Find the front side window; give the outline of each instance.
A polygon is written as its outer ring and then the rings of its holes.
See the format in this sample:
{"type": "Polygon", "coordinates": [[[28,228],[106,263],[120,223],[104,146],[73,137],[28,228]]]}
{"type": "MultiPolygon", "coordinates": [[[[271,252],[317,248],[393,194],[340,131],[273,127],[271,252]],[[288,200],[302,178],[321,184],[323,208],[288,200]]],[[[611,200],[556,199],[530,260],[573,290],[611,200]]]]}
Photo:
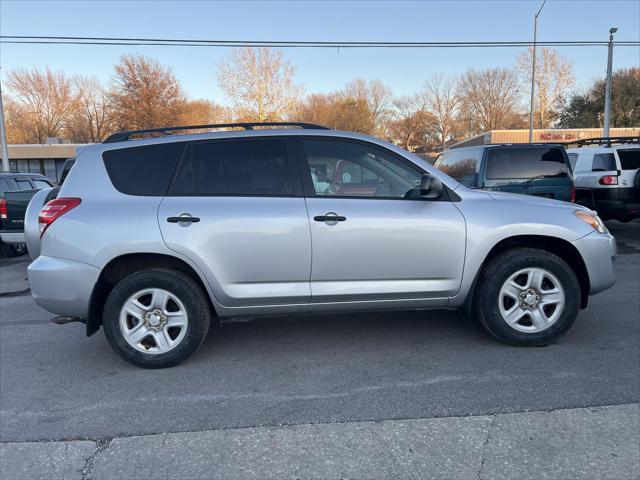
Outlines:
{"type": "Polygon", "coordinates": [[[486,168],[487,172],[485,176],[489,179],[526,179],[567,176],[568,170],[561,149],[557,148],[494,148],[489,151],[486,168]]]}
{"type": "Polygon", "coordinates": [[[434,166],[464,185],[470,187],[477,187],[477,176],[482,155],[482,149],[464,150],[459,150],[453,149],[445,152],[438,158],[434,166]]]}
{"type": "Polygon", "coordinates": [[[612,171],[617,169],[615,157],[613,153],[602,153],[598,154],[595,154],[592,161],[592,171],[612,171]]]}
{"type": "Polygon", "coordinates": [[[228,195],[241,196],[284,196],[293,195],[294,188],[290,166],[287,154],[285,141],[280,139],[257,139],[253,140],[227,141],[191,143],[188,147],[174,183],[171,194],[182,196],[189,195],[206,196],[228,195]]]}
{"type": "Polygon", "coordinates": [[[366,197],[389,198],[403,198],[420,185],[422,173],[419,169],[373,146],[361,143],[345,141],[308,139],[302,142],[316,196],[366,197]]]}

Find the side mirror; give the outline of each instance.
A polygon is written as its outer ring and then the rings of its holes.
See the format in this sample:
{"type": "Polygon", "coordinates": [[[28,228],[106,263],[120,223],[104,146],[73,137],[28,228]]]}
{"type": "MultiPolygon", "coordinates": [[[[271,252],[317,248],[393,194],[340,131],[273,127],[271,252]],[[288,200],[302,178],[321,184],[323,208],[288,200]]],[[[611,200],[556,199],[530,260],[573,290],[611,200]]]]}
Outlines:
{"type": "Polygon", "coordinates": [[[441,197],[444,189],[442,182],[436,177],[432,175],[428,174],[423,174],[421,179],[420,194],[421,197],[427,199],[437,199],[441,197]]]}

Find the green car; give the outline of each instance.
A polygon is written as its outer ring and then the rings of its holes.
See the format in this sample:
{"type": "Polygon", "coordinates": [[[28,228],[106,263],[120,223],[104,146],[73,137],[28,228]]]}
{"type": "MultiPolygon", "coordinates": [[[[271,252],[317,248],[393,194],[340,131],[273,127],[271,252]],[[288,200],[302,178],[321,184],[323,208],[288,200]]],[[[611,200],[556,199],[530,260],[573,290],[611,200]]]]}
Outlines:
{"type": "Polygon", "coordinates": [[[575,202],[575,192],[571,167],[565,148],[561,145],[545,144],[501,144],[448,149],[438,157],[434,165],[438,168],[469,188],[524,194],[571,202],[575,202]]]}

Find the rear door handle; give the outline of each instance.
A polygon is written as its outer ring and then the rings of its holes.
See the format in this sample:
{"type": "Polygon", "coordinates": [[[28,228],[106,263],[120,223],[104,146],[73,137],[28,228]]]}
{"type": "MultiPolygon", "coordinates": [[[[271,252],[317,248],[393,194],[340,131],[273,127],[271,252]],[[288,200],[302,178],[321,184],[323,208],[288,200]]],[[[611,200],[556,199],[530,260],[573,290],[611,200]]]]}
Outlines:
{"type": "Polygon", "coordinates": [[[188,215],[180,215],[182,216],[170,217],[167,218],[167,222],[172,223],[196,223],[200,221],[200,217],[195,217],[188,215]]]}
{"type": "Polygon", "coordinates": [[[320,222],[337,222],[346,221],[346,217],[344,216],[340,216],[332,212],[330,212],[324,215],[314,216],[314,220],[320,222]]]}

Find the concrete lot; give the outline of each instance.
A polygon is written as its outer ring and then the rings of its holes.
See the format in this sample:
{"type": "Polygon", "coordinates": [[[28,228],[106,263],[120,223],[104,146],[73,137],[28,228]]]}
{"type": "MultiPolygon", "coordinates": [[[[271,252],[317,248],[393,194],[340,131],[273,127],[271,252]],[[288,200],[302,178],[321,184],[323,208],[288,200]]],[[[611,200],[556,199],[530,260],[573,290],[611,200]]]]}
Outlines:
{"type": "Polygon", "coordinates": [[[456,312],[410,312],[245,319],[224,324],[217,336],[211,335],[198,353],[184,364],[168,370],[146,371],[128,365],[111,352],[102,332],[86,339],[82,324],[56,325],[48,320],[53,316],[36,306],[29,295],[25,277],[26,260],[0,259],[0,434],[3,470],[34,477],[39,460],[51,470],[57,465],[71,476],[105,478],[162,466],[162,461],[147,465],[159,445],[176,442],[167,454],[183,451],[201,455],[235,437],[237,449],[226,446],[228,455],[244,452],[234,463],[253,470],[241,473],[228,462],[215,465],[193,457],[202,470],[161,470],[167,477],[372,476],[358,455],[390,461],[381,475],[475,477],[481,473],[488,478],[530,475],[553,478],[638,478],[638,404],[640,394],[640,221],[627,224],[612,222],[608,225],[618,240],[617,286],[590,299],[589,309],[581,312],[572,330],[557,343],[544,348],[510,348],[497,343],[477,325],[456,312]],[[398,452],[384,449],[395,444],[386,435],[421,454],[410,463],[398,452]],[[325,465],[308,445],[314,445],[337,458],[332,467],[325,465]],[[439,439],[451,442],[451,448],[440,452],[428,439],[432,428],[439,439]],[[273,448],[279,438],[290,445],[291,463],[287,468],[284,452],[273,448]],[[136,451],[139,470],[132,470],[125,452],[136,451]],[[543,413],[502,414],[559,410],[557,419],[543,413]],[[63,443],[13,443],[92,439],[63,443]],[[354,449],[351,468],[344,449],[354,449]],[[332,435],[347,443],[326,442],[332,435]],[[301,445],[307,445],[297,457],[292,452],[301,445]],[[585,447],[602,450],[586,456],[585,447]],[[274,460],[266,466],[262,462],[265,454],[274,460]],[[590,474],[579,469],[587,461],[590,474]],[[607,409],[579,408],[614,405],[607,409]],[[138,440],[113,438],[137,436],[138,440]],[[468,422],[455,417],[472,417],[468,422]]]}

